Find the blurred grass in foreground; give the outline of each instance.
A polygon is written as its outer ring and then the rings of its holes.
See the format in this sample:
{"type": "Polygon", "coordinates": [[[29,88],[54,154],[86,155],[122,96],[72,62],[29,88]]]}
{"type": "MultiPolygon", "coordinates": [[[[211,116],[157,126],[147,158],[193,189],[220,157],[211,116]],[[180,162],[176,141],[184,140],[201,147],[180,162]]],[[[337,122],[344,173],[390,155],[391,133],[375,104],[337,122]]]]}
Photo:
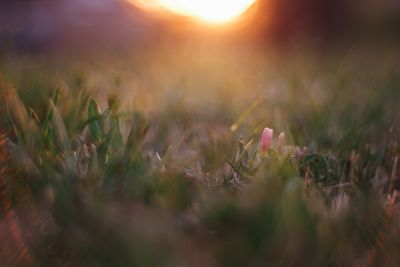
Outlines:
{"type": "Polygon", "coordinates": [[[400,79],[396,49],[381,52],[354,50],[343,56],[301,53],[286,57],[260,56],[257,52],[211,51],[200,46],[196,52],[187,47],[175,53],[163,52],[148,58],[134,58],[134,63],[101,63],[70,67],[51,62],[36,63],[35,59],[5,57],[2,64],[1,99],[2,111],[0,117],[4,136],[1,140],[2,169],[1,188],[0,262],[2,266],[294,266],[397,266],[400,261],[397,192],[400,186],[398,174],[400,79]],[[276,135],[271,149],[262,155],[259,150],[259,138],[264,127],[274,128],[276,135]],[[275,138],[279,132],[286,132],[286,146],[280,149],[275,138]],[[305,153],[295,154],[297,146],[307,148],[305,153]]]}

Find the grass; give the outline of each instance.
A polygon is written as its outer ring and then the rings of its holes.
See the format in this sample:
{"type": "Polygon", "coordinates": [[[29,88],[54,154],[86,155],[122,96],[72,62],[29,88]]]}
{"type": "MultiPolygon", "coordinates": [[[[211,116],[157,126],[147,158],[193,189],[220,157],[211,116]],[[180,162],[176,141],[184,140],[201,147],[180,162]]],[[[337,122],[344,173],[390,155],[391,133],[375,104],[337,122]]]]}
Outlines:
{"type": "Polygon", "coordinates": [[[27,64],[32,59],[3,60],[1,89],[2,154],[1,193],[1,244],[0,261],[2,266],[376,266],[397,266],[400,261],[397,194],[399,187],[398,164],[400,73],[389,59],[393,52],[376,55],[370,51],[352,52],[338,58],[304,53],[278,58],[243,52],[239,56],[219,51],[214,58],[201,56],[216,51],[200,50],[195,54],[183,49],[177,57],[165,52],[153,57],[134,58],[138,63],[119,66],[109,70],[109,63],[52,70],[53,62],[27,64]],[[276,130],[272,146],[265,152],[260,151],[260,139],[264,126],[276,130]],[[285,146],[278,146],[278,132],[286,133],[285,146]]]}

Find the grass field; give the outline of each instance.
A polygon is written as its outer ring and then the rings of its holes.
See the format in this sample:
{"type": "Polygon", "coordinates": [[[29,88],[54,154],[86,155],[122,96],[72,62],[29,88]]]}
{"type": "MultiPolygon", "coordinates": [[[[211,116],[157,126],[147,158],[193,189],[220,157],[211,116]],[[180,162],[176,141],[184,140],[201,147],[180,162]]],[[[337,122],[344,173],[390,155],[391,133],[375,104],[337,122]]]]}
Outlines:
{"type": "Polygon", "coordinates": [[[286,266],[400,266],[400,237],[398,201],[400,185],[398,160],[400,149],[400,55],[395,45],[325,50],[295,49],[284,52],[243,46],[239,48],[189,42],[178,47],[165,46],[123,59],[105,56],[83,60],[2,54],[0,64],[1,114],[1,145],[0,266],[7,266],[286,266]],[[273,142],[263,151],[260,146],[263,128],[274,129],[273,142]]]}

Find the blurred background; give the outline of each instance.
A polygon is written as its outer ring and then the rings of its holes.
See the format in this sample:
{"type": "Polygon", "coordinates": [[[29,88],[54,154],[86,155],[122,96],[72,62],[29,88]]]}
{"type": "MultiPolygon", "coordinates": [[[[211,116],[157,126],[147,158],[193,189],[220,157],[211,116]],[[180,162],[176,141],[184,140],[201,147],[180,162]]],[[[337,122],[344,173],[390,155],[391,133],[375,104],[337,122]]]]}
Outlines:
{"type": "Polygon", "coordinates": [[[389,40],[398,39],[400,35],[400,0],[300,0],[296,1],[282,0],[259,0],[250,9],[241,21],[229,26],[215,27],[200,25],[186,18],[140,9],[134,0],[129,2],[122,0],[44,0],[1,0],[0,5],[0,42],[2,46],[11,47],[24,51],[37,53],[43,51],[56,50],[61,48],[67,51],[102,49],[113,50],[123,49],[131,51],[138,47],[163,40],[167,42],[174,41],[198,33],[215,34],[210,38],[229,38],[235,37],[235,42],[239,40],[257,45],[266,43],[279,46],[302,42],[306,42],[323,46],[335,43],[363,42],[367,40],[389,40]]]}

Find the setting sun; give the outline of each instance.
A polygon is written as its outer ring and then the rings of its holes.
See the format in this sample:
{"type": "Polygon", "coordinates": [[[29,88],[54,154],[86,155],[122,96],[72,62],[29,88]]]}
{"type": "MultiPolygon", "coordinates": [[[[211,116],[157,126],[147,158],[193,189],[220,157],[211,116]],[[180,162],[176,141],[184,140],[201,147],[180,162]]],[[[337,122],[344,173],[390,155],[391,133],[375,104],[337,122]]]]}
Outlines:
{"type": "Polygon", "coordinates": [[[140,3],[145,6],[155,8],[162,8],[174,13],[181,15],[190,17],[211,23],[226,23],[234,20],[247,10],[256,0],[221,0],[217,1],[213,0],[162,0],[144,1],[140,1],[140,3]]]}

